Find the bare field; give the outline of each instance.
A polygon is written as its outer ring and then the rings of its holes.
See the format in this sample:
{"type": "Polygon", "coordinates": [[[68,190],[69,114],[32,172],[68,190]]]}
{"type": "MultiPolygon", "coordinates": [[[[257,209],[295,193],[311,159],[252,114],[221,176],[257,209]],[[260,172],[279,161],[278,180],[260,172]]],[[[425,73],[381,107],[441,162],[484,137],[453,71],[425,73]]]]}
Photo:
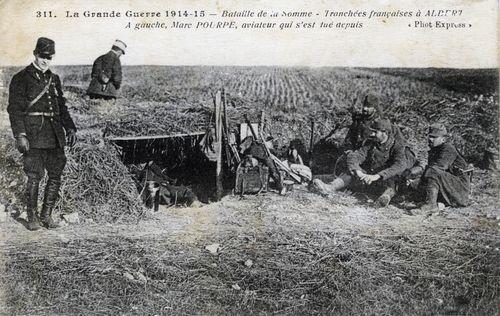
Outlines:
{"type": "MultiPolygon", "coordinates": [[[[492,315],[500,313],[500,214],[498,200],[498,172],[476,169],[470,206],[460,209],[447,208],[438,216],[410,215],[397,204],[381,209],[371,208],[371,197],[349,192],[323,197],[310,193],[301,185],[284,197],[272,193],[241,198],[229,194],[220,201],[197,208],[163,208],[155,214],[139,206],[133,182],[110,148],[99,139],[106,125],[114,135],[147,135],[203,131],[210,122],[213,92],[224,87],[231,105],[228,109],[232,129],[245,113],[255,120],[266,111],[266,130],[283,145],[296,138],[308,145],[311,119],[316,122],[315,137],[316,142],[336,128],[331,138],[322,141],[335,149],[350,121],[349,109],[360,101],[356,97],[368,91],[380,93],[386,106],[386,114],[398,123],[420,157],[425,158],[425,130],[428,122],[445,120],[453,133],[455,142],[471,163],[480,166],[483,152],[498,143],[498,94],[491,82],[498,82],[496,70],[396,69],[185,67],[125,67],[122,97],[114,104],[96,104],[84,99],[90,71],[89,66],[67,66],[54,69],[62,78],[71,112],[79,129],[80,143],[76,149],[68,152],[68,166],[58,207],[59,214],[77,211],[81,217],[80,223],[51,231],[29,232],[9,215],[0,225],[1,269],[0,314],[139,315],[204,314],[303,314],[410,315],[447,314],[492,315]]],[[[14,150],[5,113],[8,81],[15,68],[4,69],[0,127],[0,202],[9,214],[21,211],[22,173],[19,154],[14,150]]],[[[335,153],[325,155],[312,166],[318,171],[328,171],[335,153]]]]}

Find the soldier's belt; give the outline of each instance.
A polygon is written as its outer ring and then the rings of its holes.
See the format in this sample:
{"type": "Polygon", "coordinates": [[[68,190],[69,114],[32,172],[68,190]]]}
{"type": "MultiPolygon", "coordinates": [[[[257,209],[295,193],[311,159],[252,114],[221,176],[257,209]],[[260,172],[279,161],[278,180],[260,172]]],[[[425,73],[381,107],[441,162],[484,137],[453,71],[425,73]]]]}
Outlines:
{"type": "Polygon", "coordinates": [[[29,116],[38,116],[49,117],[53,117],[58,116],[58,114],[53,112],[27,112],[26,115],[29,116]]]}

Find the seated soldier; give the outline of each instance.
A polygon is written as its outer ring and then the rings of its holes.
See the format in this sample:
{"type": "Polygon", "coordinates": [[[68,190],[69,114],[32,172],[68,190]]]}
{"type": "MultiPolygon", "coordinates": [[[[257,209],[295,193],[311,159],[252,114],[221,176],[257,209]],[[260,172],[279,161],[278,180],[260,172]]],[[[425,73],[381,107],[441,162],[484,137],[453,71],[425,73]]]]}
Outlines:
{"type": "Polygon", "coordinates": [[[277,190],[278,190],[282,196],[286,193],[286,189],[283,185],[282,177],[275,163],[271,157],[267,153],[265,146],[271,151],[273,150],[273,138],[269,136],[266,140],[266,144],[253,140],[253,137],[249,136],[242,143],[241,147],[246,149],[242,149],[245,157],[254,158],[260,163],[268,167],[271,178],[273,179],[276,185],[277,190]],[[252,144],[248,145],[250,138],[252,144]]]}
{"type": "Polygon", "coordinates": [[[363,146],[364,142],[370,137],[371,133],[370,127],[373,122],[382,118],[382,108],[377,95],[373,94],[367,94],[363,100],[361,111],[353,111],[352,116],[352,123],[350,126],[344,141],[344,150],[355,150],[363,146]]]}
{"type": "MultiPolygon", "coordinates": [[[[344,154],[338,158],[333,172],[340,177],[342,173],[348,172],[346,161],[347,155],[351,152],[360,148],[369,140],[372,133],[371,128],[370,128],[373,123],[378,120],[384,119],[383,105],[377,95],[373,94],[367,94],[363,99],[361,111],[353,111],[352,116],[352,122],[345,137],[343,147],[344,154]]],[[[397,125],[393,124],[392,126],[394,138],[404,138],[404,137],[400,129],[397,125]]]]}
{"type": "Polygon", "coordinates": [[[312,173],[310,168],[304,164],[302,156],[299,154],[298,145],[292,141],[289,146],[286,155],[286,160],[281,162],[286,165],[296,174],[300,176],[302,182],[309,183],[312,179],[312,173]]]}
{"type": "MultiPolygon", "coordinates": [[[[446,204],[454,207],[467,205],[469,197],[470,187],[469,176],[462,171],[467,170],[467,163],[450,141],[447,140],[447,132],[446,127],[442,124],[432,124],[429,128],[428,140],[430,149],[428,153],[428,163],[421,178],[420,187],[425,193],[426,199],[425,203],[421,208],[422,211],[433,213],[438,211],[437,202],[439,196],[446,204]]],[[[420,167],[416,167],[411,170],[415,173],[419,170],[413,170],[420,167]]]]}
{"type": "Polygon", "coordinates": [[[287,155],[286,160],[287,160],[289,164],[293,164],[304,165],[304,163],[302,158],[298,151],[292,143],[287,150],[287,155]]]}
{"type": "Polygon", "coordinates": [[[399,179],[405,171],[413,166],[415,161],[415,157],[412,151],[408,148],[404,139],[395,135],[395,128],[387,119],[381,119],[374,122],[371,127],[372,133],[368,142],[363,146],[357,150],[352,152],[347,155],[347,167],[349,171],[347,174],[343,174],[327,185],[318,179],[313,180],[312,189],[324,194],[331,193],[349,186],[355,180],[359,180],[365,184],[382,189],[382,193],[376,201],[376,205],[380,207],[384,207],[388,205],[396,192],[396,186],[399,179]]]}

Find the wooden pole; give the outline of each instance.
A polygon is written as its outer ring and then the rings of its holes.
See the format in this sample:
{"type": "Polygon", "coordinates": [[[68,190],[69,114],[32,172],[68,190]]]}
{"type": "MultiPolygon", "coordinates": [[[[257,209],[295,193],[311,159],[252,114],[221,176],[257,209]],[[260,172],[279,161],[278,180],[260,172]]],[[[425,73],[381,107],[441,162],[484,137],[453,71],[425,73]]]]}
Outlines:
{"type": "Polygon", "coordinates": [[[254,139],[254,141],[258,141],[258,139],[259,139],[255,130],[254,129],[252,124],[248,118],[247,114],[246,116],[245,114],[245,121],[250,129],[251,132],[254,139]]]}
{"type": "Polygon", "coordinates": [[[221,91],[217,91],[215,98],[215,112],[216,134],[216,153],[217,157],[216,174],[216,197],[217,201],[221,199],[223,194],[222,177],[222,133],[223,135],[222,128],[223,128],[222,117],[221,104],[222,106],[221,97],[221,91]]]}
{"type": "Polygon", "coordinates": [[[226,155],[225,155],[227,167],[231,167],[232,163],[232,155],[231,146],[229,143],[229,137],[228,124],[226,112],[226,93],[223,87],[222,92],[222,111],[221,109],[222,114],[222,118],[221,120],[223,124],[223,136],[224,148],[226,155]]]}
{"type": "Polygon", "coordinates": [[[314,141],[314,133],[315,123],[313,118],[311,118],[311,131],[310,135],[309,152],[309,159],[308,164],[310,168],[312,165],[313,159],[314,141]]]}
{"type": "Polygon", "coordinates": [[[229,167],[231,167],[233,158],[235,160],[238,165],[242,159],[240,158],[237,150],[234,143],[230,142],[229,124],[228,123],[226,107],[227,105],[227,96],[225,91],[223,88],[223,103],[222,101],[223,109],[223,115],[224,129],[226,152],[227,152],[226,156],[227,162],[229,167]]]}
{"type": "Polygon", "coordinates": [[[265,114],[263,110],[261,110],[260,128],[260,133],[264,134],[264,130],[265,118],[265,114]]]}

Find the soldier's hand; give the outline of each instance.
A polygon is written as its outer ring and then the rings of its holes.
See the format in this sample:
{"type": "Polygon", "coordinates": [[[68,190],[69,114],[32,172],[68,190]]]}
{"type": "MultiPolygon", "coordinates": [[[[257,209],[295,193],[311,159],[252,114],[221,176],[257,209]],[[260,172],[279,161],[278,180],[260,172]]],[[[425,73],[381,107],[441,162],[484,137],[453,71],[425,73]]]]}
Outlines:
{"type": "Polygon", "coordinates": [[[364,183],[370,184],[380,179],[381,177],[380,175],[376,174],[374,175],[366,175],[363,180],[366,182],[364,183]]]}
{"type": "Polygon", "coordinates": [[[67,131],[67,144],[69,147],[73,147],[76,143],[77,140],[76,131],[72,129],[71,129],[67,131]]]}
{"type": "Polygon", "coordinates": [[[410,179],[406,180],[406,185],[411,188],[413,189],[417,189],[419,185],[420,181],[420,179],[416,178],[418,179],[410,179]]]}
{"type": "Polygon", "coordinates": [[[363,179],[367,176],[366,175],[363,171],[359,170],[356,170],[354,171],[356,175],[360,180],[365,180],[363,179]]]}
{"type": "Polygon", "coordinates": [[[24,135],[18,135],[16,138],[16,148],[17,148],[19,152],[23,154],[28,152],[30,147],[29,144],[29,142],[26,136],[24,135]]]}
{"type": "Polygon", "coordinates": [[[104,74],[101,74],[101,75],[100,79],[103,84],[107,84],[109,82],[110,78],[104,74]]]}

